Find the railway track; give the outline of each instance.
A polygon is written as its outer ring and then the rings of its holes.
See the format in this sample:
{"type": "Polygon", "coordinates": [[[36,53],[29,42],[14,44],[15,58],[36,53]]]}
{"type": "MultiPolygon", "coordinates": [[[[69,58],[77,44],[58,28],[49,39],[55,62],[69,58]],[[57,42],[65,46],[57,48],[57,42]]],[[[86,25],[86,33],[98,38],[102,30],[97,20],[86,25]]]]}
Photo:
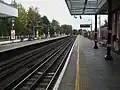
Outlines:
{"type": "Polygon", "coordinates": [[[41,63],[48,57],[54,53],[57,49],[58,48],[61,46],[62,46],[63,43],[69,39],[71,38],[69,37],[65,39],[63,39],[58,41],[42,47],[43,48],[39,48],[36,50],[31,51],[31,54],[29,51],[29,53],[19,57],[19,55],[17,59],[14,59],[0,65],[1,66],[5,66],[5,69],[2,67],[4,70],[1,69],[0,72],[0,90],[12,81],[16,79],[14,78],[16,78],[21,75],[21,71],[25,72],[26,71],[36,64],[37,62],[41,62],[41,63]],[[22,61],[18,63],[17,60],[20,61],[22,61]],[[32,54],[35,52],[37,54],[32,54]],[[56,46],[59,46],[59,47],[56,48],[56,46]],[[15,63],[15,65],[12,64],[15,63]],[[10,66],[12,67],[7,67],[10,66]],[[10,78],[10,82],[9,80],[10,78]],[[12,78],[14,79],[11,79],[12,78]]]}
{"type": "Polygon", "coordinates": [[[35,90],[39,88],[39,90],[46,90],[51,89],[54,82],[59,73],[62,68],[63,64],[64,65],[66,58],[73,43],[75,39],[76,38],[68,38],[70,39],[63,40],[63,42],[59,44],[56,45],[59,45],[56,49],[52,51],[40,59],[43,59],[33,66],[33,67],[29,69],[24,73],[12,82],[5,87],[4,88],[3,90],[35,90]]]}
{"type": "Polygon", "coordinates": [[[39,52],[42,56],[41,52],[44,50],[44,52],[48,50],[49,49],[50,49],[54,48],[55,44],[56,44],[62,41],[63,40],[56,42],[55,42],[51,44],[44,46],[40,48],[38,48],[34,50],[33,50],[30,52],[25,53],[24,55],[18,56],[10,60],[5,61],[0,63],[0,72],[18,63],[22,61],[23,60],[25,60],[33,56],[38,54],[39,52]],[[50,46],[51,46],[51,47],[50,48],[50,46]]]}

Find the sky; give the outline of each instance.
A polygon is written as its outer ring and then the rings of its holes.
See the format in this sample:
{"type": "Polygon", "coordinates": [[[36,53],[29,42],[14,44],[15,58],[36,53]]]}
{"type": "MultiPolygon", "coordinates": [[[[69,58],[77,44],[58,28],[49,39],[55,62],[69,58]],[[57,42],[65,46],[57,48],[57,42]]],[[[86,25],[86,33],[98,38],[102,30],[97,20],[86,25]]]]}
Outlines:
{"type": "MultiPolygon", "coordinates": [[[[76,19],[75,20],[74,16],[71,16],[68,9],[66,4],[65,1],[66,0],[15,0],[18,2],[22,4],[26,9],[27,10],[29,6],[39,7],[37,8],[39,8],[39,12],[41,16],[46,15],[51,22],[53,18],[54,19],[58,21],[59,21],[60,25],[64,24],[68,24],[72,25],[74,29],[78,29],[80,28],[80,24],[91,24],[91,19],[92,21],[92,26],[94,30],[94,16],[91,16],[87,15],[89,16],[84,15],[86,16],[83,15],[81,20],[80,18],[79,20],[79,16],[77,16],[78,18],[76,19]]],[[[107,19],[107,16],[101,16],[101,24],[104,24],[104,20],[107,19]]],[[[10,2],[10,0],[9,0],[5,0],[3,1],[10,2]]],[[[98,22],[99,24],[99,19],[98,22]]]]}

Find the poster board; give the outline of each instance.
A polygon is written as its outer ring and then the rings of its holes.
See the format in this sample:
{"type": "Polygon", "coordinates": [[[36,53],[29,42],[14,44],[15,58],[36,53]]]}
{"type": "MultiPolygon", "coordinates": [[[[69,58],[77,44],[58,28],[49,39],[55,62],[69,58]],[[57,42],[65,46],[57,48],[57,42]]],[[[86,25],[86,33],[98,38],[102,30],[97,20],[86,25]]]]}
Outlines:
{"type": "Polygon", "coordinates": [[[15,30],[11,30],[11,39],[14,40],[15,38],[15,30]]]}

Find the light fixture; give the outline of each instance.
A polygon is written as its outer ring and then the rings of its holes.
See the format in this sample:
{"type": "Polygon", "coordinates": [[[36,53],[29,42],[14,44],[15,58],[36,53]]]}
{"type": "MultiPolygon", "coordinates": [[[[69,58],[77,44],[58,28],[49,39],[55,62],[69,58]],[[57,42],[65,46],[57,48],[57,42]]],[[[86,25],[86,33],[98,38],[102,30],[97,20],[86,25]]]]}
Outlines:
{"type": "Polygon", "coordinates": [[[75,16],[74,14],[74,18],[78,18],[75,16]]]}
{"type": "Polygon", "coordinates": [[[81,15],[80,14],[80,19],[82,19],[81,15]]]}

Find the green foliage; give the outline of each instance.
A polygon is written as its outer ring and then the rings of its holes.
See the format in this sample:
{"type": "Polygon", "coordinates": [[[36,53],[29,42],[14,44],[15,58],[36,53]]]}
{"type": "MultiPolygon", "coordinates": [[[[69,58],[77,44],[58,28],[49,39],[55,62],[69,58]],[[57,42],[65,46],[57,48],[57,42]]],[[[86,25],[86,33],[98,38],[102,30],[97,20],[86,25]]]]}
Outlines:
{"type": "Polygon", "coordinates": [[[50,31],[50,36],[54,36],[55,35],[55,31],[57,35],[58,34],[60,33],[60,26],[58,21],[53,19],[50,25],[51,26],[50,31]]]}
{"type": "Polygon", "coordinates": [[[63,24],[65,25],[61,25],[61,33],[68,34],[66,35],[72,34],[72,26],[70,25],[63,24]]]}
{"type": "Polygon", "coordinates": [[[17,8],[17,2],[14,0],[12,0],[11,5],[16,8],[17,8]]]}
{"type": "Polygon", "coordinates": [[[72,31],[74,35],[77,35],[78,33],[77,29],[73,29],[73,31],[72,31]]]}
{"type": "Polygon", "coordinates": [[[50,23],[47,17],[45,16],[43,16],[42,19],[43,24],[49,25],[50,23]]]}
{"type": "Polygon", "coordinates": [[[41,17],[38,11],[38,8],[36,6],[35,9],[32,5],[30,8],[29,6],[29,9],[27,13],[27,19],[28,23],[27,24],[27,28],[29,32],[29,34],[35,34],[35,32],[38,28],[38,31],[41,29],[37,27],[40,27],[40,23],[38,22],[41,22],[41,17]]]}
{"type": "MultiPolygon", "coordinates": [[[[67,34],[71,34],[72,30],[72,26],[71,25],[67,25],[65,24],[61,26],[60,25],[58,21],[54,19],[53,18],[52,22],[49,21],[47,17],[47,16],[40,17],[42,16],[40,15],[37,7],[30,6],[27,12],[24,7],[20,4],[18,4],[14,1],[16,0],[12,0],[12,4],[10,5],[12,5],[18,9],[18,16],[19,17],[15,18],[15,25],[13,29],[15,29],[16,33],[16,35],[32,35],[36,34],[37,29],[38,31],[39,36],[42,36],[43,34],[44,33],[47,37],[48,33],[49,30],[50,36],[55,36],[55,31],[57,35],[59,34],[63,34],[62,33],[69,35],[67,34]]],[[[7,18],[3,18],[1,19],[0,17],[0,36],[10,35],[10,32],[12,28],[12,17],[5,17],[7,18]]]]}
{"type": "Polygon", "coordinates": [[[50,22],[46,16],[44,16],[41,18],[42,26],[42,33],[43,33],[47,36],[50,25],[50,22]]]}
{"type": "Polygon", "coordinates": [[[1,18],[0,21],[0,36],[5,36],[9,35],[9,33],[11,29],[11,22],[9,21],[12,21],[7,18],[1,18]]]}
{"type": "Polygon", "coordinates": [[[16,34],[19,35],[26,35],[27,33],[27,31],[26,26],[28,21],[27,20],[27,13],[24,8],[21,4],[19,4],[17,5],[18,11],[18,17],[16,19],[15,26],[16,34]]]}

